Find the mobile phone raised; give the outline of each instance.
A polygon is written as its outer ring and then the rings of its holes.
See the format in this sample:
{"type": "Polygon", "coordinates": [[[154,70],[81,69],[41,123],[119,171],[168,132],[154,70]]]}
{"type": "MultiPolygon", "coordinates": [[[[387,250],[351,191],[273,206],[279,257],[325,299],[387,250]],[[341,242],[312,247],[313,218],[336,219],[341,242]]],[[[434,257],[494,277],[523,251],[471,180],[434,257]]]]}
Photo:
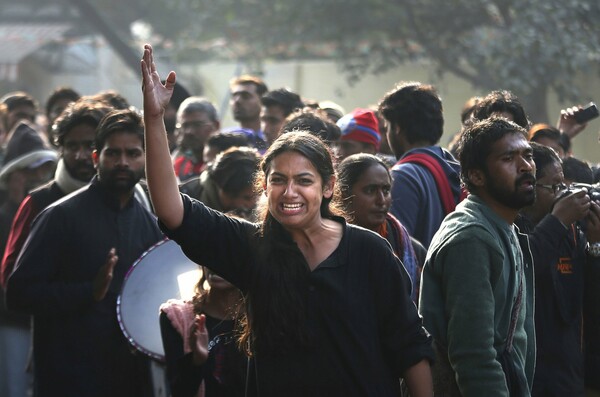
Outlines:
{"type": "Polygon", "coordinates": [[[579,124],[583,124],[599,116],[599,110],[594,102],[590,102],[589,104],[574,113],[574,117],[575,121],[579,124]]]}

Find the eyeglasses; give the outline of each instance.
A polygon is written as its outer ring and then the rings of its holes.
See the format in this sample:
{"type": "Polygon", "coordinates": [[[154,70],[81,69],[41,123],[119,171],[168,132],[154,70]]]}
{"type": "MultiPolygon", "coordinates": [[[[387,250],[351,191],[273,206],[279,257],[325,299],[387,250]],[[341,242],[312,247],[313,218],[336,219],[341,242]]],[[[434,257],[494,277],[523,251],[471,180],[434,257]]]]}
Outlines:
{"type": "Polygon", "coordinates": [[[535,186],[543,188],[550,190],[555,194],[557,194],[563,191],[568,189],[567,185],[561,182],[562,183],[552,184],[536,184],[535,186]]]}

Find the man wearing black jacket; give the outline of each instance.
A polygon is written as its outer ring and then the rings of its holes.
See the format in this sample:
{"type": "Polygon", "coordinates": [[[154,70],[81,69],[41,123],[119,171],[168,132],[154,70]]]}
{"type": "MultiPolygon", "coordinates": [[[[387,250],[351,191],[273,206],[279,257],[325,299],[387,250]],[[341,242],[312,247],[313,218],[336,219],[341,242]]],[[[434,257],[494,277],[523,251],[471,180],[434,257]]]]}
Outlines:
{"type": "Polygon", "coordinates": [[[35,189],[19,204],[6,232],[4,254],[0,268],[0,284],[2,292],[0,299],[0,328],[10,329],[10,335],[0,332],[0,342],[11,347],[0,356],[0,396],[4,387],[19,390],[30,387],[30,377],[25,371],[30,349],[30,316],[7,312],[4,303],[4,290],[7,279],[13,269],[18,256],[29,234],[33,219],[46,207],[60,198],[88,184],[95,173],[92,156],[96,128],[102,117],[112,109],[89,101],[70,105],[57,120],[54,135],[60,156],[53,180],[35,189]]]}
{"type": "Polygon", "coordinates": [[[537,357],[532,396],[584,396],[584,358],[581,334],[586,342],[598,343],[598,334],[583,332],[582,327],[587,323],[582,314],[584,302],[584,291],[598,287],[600,270],[600,205],[590,200],[586,191],[568,191],[565,185],[560,159],[553,149],[531,142],[537,170],[536,203],[522,210],[516,222],[522,232],[529,235],[531,251],[534,259],[536,281],[535,314],[537,345],[537,357]],[[585,224],[585,232],[580,225],[585,224]]]}
{"type": "Polygon", "coordinates": [[[8,279],[6,301],[8,309],[34,315],[34,396],[144,396],[152,394],[147,359],[132,354],[129,344],[119,329],[116,312],[116,300],[128,269],[143,252],[162,238],[154,217],[144,206],[134,199],[135,186],[143,174],[145,162],[144,157],[143,126],[139,115],[133,111],[124,110],[107,113],[98,126],[93,159],[97,172],[90,185],[52,204],[37,217],[12,274],[8,279]]]}

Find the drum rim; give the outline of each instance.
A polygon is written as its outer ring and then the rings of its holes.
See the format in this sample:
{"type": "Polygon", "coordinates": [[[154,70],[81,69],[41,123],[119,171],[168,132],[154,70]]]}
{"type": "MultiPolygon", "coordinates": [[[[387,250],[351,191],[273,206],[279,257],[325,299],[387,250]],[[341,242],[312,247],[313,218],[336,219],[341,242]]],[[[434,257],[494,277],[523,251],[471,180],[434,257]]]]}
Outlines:
{"type": "Polygon", "coordinates": [[[122,295],[128,279],[130,275],[138,264],[151,252],[171,240],[166,237],[153,245],[144,252],[140,256],[132,265],[125,275],[120,292],[117,298],[117,302],[116,307],[118,323],[123,334],[130,344],[140,352],[164,364],[165,360],[165,356],[152,351],[151,351],[137,343],[131,334],[127,329],[126,325],[124,323],[121,308],[122,295]]]}

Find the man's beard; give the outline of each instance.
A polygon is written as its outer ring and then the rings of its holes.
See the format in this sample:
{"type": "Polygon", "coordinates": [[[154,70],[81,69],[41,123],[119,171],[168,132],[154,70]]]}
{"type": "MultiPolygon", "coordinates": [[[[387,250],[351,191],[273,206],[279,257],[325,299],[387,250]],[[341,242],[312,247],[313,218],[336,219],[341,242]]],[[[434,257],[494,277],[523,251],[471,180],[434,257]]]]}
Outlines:
{"type": "Polygon", "coordinates": [[[69,166],[66,162],[64,164],[70,176],[75,179],[79,181],[85,182],[89,182],[93,177],[96,173],[93,163],[91,161],[87,162],[80,161],[75,163],[73,167],[69,166]]]}
{"type": "Polygon", "coordinates": [[[524,174],[517,178],[513,190],[510,191],[496,184],[494,178],[489,175],[486,170],[486,180],[490,182],[486,188],[490,196],[500,203],[509,208],[517,210],[532,205],[535,201],[536,196],[535,192],[535,188],[530,191],[523,191],[520,189],[522,182],[531,181],[533,186],[535,186],[535,177],[531,174],[524,174]]]}
{"type": "Polygon", "coordinates": [[[130,192],[143,176],[143,169],[138,172],[136,172],[130,169],[124,169],[116,168],[109,171],[98,169],[99,180],[102,185],[106,186],[108,190],[117,193],[126,193],[130,192]],[[127,174],[126,178],[121,176],[117,177],[117,174],[123,174],[127,174]]]}

